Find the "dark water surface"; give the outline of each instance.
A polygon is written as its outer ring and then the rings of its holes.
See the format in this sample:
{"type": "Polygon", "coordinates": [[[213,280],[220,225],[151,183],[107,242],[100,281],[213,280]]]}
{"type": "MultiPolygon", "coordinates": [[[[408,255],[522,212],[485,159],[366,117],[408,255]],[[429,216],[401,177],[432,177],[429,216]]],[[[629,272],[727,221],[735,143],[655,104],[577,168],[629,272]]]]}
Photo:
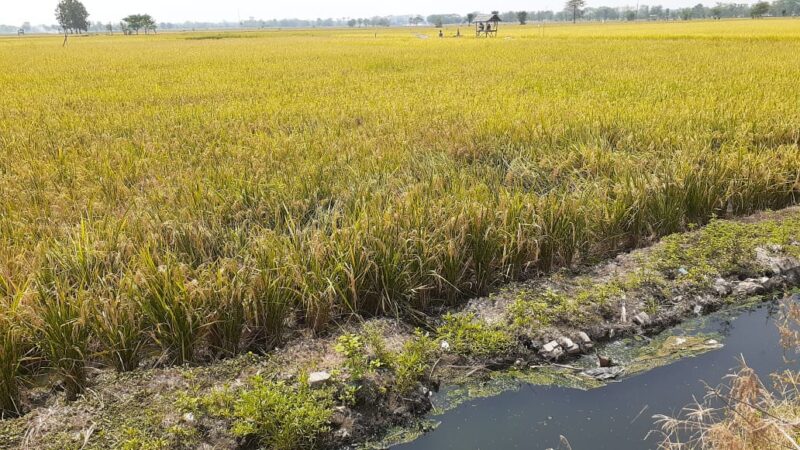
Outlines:
{"type": "Polygon", "coordinates": [[[644,439],[654,427],[652,416],[656,414],[675,414],[692,401],[692,395],[702,398],[704,391],[700,379],[716,386],[737,364],[737,358],[743,355],[748,364],[760,374],[766,383],[768,374],[792,364],[785,362],[774,317],[777,311],[775,303],[765,303],[734,316],[720,314],[709,317],[702,331],[718,333],[723,336],[724,347],[626,378],[620,382],[587,391],[553,386],[524,385],[518,390],[508,391],[494,397],[473,399],[433,419],[442,422],[438,428],[414,441],[393,447],[397,450],[449,449],[480,449],[487,450],[559,448],[559,435],[565,435],[573,450],[594,449],[611,449],[618,450],[655,448],[656,438],[644,439]]]}

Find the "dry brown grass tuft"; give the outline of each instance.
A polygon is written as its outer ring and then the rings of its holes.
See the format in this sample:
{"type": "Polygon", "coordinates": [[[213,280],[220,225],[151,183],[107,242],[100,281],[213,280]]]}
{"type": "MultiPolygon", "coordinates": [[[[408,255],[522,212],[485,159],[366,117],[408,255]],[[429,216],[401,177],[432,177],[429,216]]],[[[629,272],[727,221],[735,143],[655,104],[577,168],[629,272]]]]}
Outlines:
{"type": "MultiPolygon", "coordinates": [[[[739,370],[728,376],[726,382],[715,387],[707,386],[705,397],[684,408],[682,415],[678,417],[659,415],[655,416],[662,437],[659,447],[663,449],[706,449],[739,450],[759,449],[768,450],[789,449],[800,450],[800,371],[788,370],[771,375],[772,386],[771,390],[742,358],[739,370]]],[[[783,306],[783,315],[780,325],[782,343],[788,354],[795,353],[800,347],[800,335],[797,330],[800,325],[800,305],[787,300],[783,306]]]]}

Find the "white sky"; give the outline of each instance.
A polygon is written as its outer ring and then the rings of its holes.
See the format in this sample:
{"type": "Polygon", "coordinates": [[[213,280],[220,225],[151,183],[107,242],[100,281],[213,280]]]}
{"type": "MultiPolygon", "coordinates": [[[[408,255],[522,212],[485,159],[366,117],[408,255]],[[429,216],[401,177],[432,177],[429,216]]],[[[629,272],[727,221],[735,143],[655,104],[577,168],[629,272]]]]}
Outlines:
{"type": "MultiPolygon", "coordinates": [[[[218,22],[223,20],[236,21],[252,16],[258,19],[300,18],[304,19],[352,17],[368,17],[379,15],[454,13],[465,14],[471,11],[545,10],[550,9],[557,10],[563,8],[564,1],[554,0],[385,0],[286,0],[282,1],[266,0],[82,0],[90,14],[90,21],[116,22],[126,15],[134,13],[149,13],[159,22],[203,21],[218,22]]],[[[0,24],[19,25],[27,21],[33,24],[50,24],[55,22],[53,12],[58,0],[0,0],[0,24]]],[[[636,6],[637,0],[587,0],[588,6],[636,6]]],[[[666,7],[689,6],[700,0],[640,0],[642,4],[660,4],[666,7]]]]}

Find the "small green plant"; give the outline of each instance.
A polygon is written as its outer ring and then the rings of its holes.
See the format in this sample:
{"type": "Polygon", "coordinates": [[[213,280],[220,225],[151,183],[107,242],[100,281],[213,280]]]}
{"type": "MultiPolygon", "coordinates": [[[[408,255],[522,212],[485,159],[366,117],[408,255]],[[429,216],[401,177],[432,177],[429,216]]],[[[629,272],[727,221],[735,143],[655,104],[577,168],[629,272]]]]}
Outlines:
{"type": "Polygon", "coordinates": [[[199,417],[208,416],[229,419],[233,418],[233,412],[236,399],[236,393],[227,385],[220,388],[215,388],[205,395],[201,395],[198,388],[191,392],[179,394],[176,404],[181,411],[191,413],[199,417]]]}
{"type": "Polygon", "coordinates": [[[402,350],[393,358],[393,365],[395,376],[394,388],[401,393],[406,393],[414,389],[419,381],[425,377],[426,372],[430,366],[431,359],[436,349],[434,340],[429,335],[417,330],[414,337],[405,342],[402,350]]]}
{"type": "Polygon", "coordinates": [[[348,372],[351,381],[358,381],[362,379],[369,373],[381,367],[383,363],[380,359],[370,359],[365,350],[365,346],[361,336],[353,334],[344,334],[338,337],[337,342],[334,349],[345,358],[344,365],[348,372]]]}
{"type": "Polygon", "coordinates": [[[338,400],[344,405],[352,407],[356,405],[358,401],[357,396],[360,386],[352,384],[345,384],[340,390],[337,395],[338,400]]]}
{"type": "Polygon", "coordinates": [[[329,422],[333,412],[333,392],[325,389],[311,389],[306,383],[296,387],[289,386],[283,382],[270,381],[261,376],[256,376],[251,381],[251,386],[240,394],[234,405],[234,420],[232,429],[234,434],[241,437],[254,439],[262,447],[277,450],[292,450],[300,448],[314,448],[318,445],[321,435],[329,430],[329,422]]]}
{"type": "Polygon", "coordinates": [[[122,450],[165,450],[171,447],[168,440],[164,438],[154,438],[146,436],[142,431],[135,428],[129,428],[125,430],[125,440],[119,444],[119,448],[122,450]]]}
{"type": "Polygon", "coordinates": [[[363,333],[365,343],[375,358],[383,364],[391,364],[395,355],[386,346],[382,331],[380,327],[374,323],[370,323],[364,326],[363,333]]]}

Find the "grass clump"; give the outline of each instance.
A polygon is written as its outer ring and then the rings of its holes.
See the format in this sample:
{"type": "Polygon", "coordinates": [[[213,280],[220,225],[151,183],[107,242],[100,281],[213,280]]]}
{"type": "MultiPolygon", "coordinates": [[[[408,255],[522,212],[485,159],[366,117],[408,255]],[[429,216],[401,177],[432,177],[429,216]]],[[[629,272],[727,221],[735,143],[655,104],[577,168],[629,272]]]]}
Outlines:
{"type": "Polygon", "coordinates": [[[246,326],[246,313],[247,293],[243,274],[236,270],[236,265],[231,262],[230,266],[206,272],[208,279],[201,278],[200,285],[204,290],[202,294],[204,305],[207,315],[205,319],[207,340],[210,351],[217,357],[230,357],[239,353],[246,326]]]}
{"type": "Polygon", "coordinates": [[[118,372],[126,372],[134,370],[138,367],[147,339],[145,324],[145,319],[138,303],[134,301],[133,292],[128,287],[127,295],[123,294],[117,297],[112,293],[109,298],[101,298],[92,305],[93,309],[91,316],[93,333],[111,364],[118,372]]]}
{"type": "Polygon", "coordinates": [[[24,359],[30,350],[30,336],[25,335],[28,330],[21,326],[25,321],[21,314],[22,301],[28,286],[18,286],[0,274],[0,419],[17,416],[22,412],[22,405],[20,401],[20,394],[22,375],[21,370],[24,359]]]}
{"type": "Polygon", "coordinates": [[[140,308],[146,319],[153,341],[160,346],[169,362],[180,365],[195,360],[195,348],[201,337],[202,328],[205,324],[203,314],[203,305],[195,294],[193,287],[186,284],[186,276],[181,268],[173,261],[168,261],[163,265],[157,265],[150,252],[143,252],[141,269],[137,276],[137,298],[140,308]]]}
{"type": "Polygon", "coordinates": [[[0,321],[0,419],[17,416],[22,412],[22,406],[20,399],[20,380],[21,376],[20,369],[25,354],[23,337],[18,329],[5,321],[0,321]]]}
{"type": "Polygon", "coordinates": [[[665,238],[654,248],[652,253],[644,264],[648,267],[672,277],[700,285],[709,284],[716,277],[755,271],[755,254],[758,247],[780,246],[781,250],[791,255],[798,256],[800,249],[798,245],[800,234],[800,216],[796,215],[775,220],[766,220],[756,223],[749,223],[721,220],[712,220],[707,226],[695,233],[677,234],[665,238]],[[675,272],[681,269],[686,270],[686,274],[680,275],[675,272]]]}
{"type": "Polygon", "coordinates": [[[38,282],[37,307],[39,314],[33,326],[37,335],[38,346],[46,358],[50,367],[62,381],[66,398],[71,401],[84,391],[87,380],[86,365],[90,352],[90,328],[87,317],[87,304],[85,300],[85,290],[72,290],[64,286],[48,271],[38,282]]]}
{"type": "Polygon", "coordinates": [[[197,391],[180,395],[177,404],[181,411],[191,413],[199,420],[204,417],[225,421],[229,426],[232,434],[245,440],[246,445],[279,450],[308,449],[316,448],[321,444],[325,434],[330,430],[329,423],[333,412],[335,393],[333,388],[311,388],[303,378],[295,385],[282,381],[275,381],[264,375],[256,375],[249,380],[246,385],[235,389],[227,386],[213,389],[207,394],[201,394],[197,391]]]}
{"type": "Polygon", "coordinates": [[[253,440],[263,447],[278,450],[290,450],[300,448],[316,448],[320,442],[320,436],[329,430],[329,421],[333,413],[333,395],[330,390],[320,389],[312,389],[305,384],[295,387],[290,386],[282,382],[271,381],[257,375],[251,381],[251,386],[239,394],[234,403],[232,416],[233,420],[232,430],[235,435],[253,440]]]}
{"type": "Polygon", "coordinates": [[[454,352],[462,355],[479,357],[484,356],[501,356],[510,351],[514,343],[513,337],[506,329],[498,325],[489,325],[477,319],[473,313],[460,315],[448,314],[443,317],[444,323],[436,329],[439,341],[446,341],[454,352]]]}
{"type": "MultiPolygon", "coordinates": [[[[595,297],[594,291],[579,291],[576,296],[548,288],[535,293],[525,290],[519,292],[510,307],[508,315],[511,319],[513,326],[517,328],[536,328],[550,325],[559,322],[581,323],[586,313],[585,309],[595,297]]],[[[598,291],[600,301],[605,301],[616,289],[610,288],[606,291],[598,291]]]]}

